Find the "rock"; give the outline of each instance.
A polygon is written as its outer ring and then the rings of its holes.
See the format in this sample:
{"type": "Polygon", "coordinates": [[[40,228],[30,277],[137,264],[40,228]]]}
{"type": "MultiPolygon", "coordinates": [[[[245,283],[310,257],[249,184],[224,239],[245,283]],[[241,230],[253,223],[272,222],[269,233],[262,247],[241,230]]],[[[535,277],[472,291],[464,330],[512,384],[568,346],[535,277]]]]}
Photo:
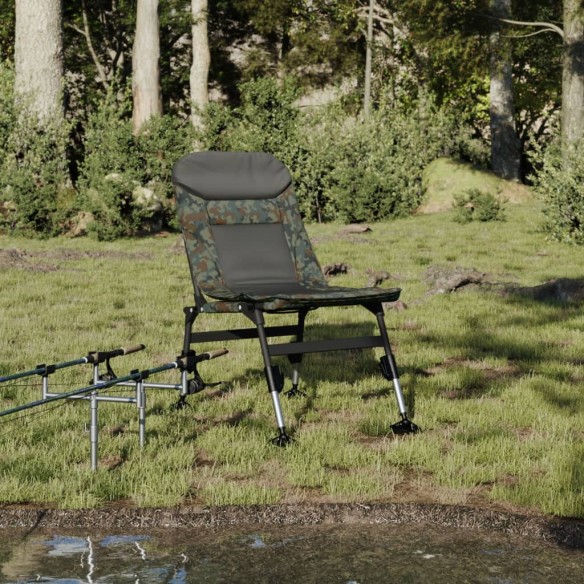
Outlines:
{"type": "Polygon", "coordinates": [[[163,211],[163,205],[160,199],[151,188],[150,188],[139,185],[132,190],[132,197],[135,205],[143,209],[152,213],[157,213],[163,211]]]}
{"type": "Polygon", "coordinates": [[[354,224],[350,224],[344,228],[338,233],[343,234],[360,234],[373,231],[368,225],[354,224]]]}
{"type": "Polygon", "coordinates": [[[369,278],[366,284],[366,287],[376,287],[380,285],[385,281],[389,279],[392,276],[388,272],[384,271],[377,271],[367,270],[368,275],[369,273],[369,278]]]}
{"type": "Polygon", "coordinates": [[[406,310],[407,310],[408,307],[403,301],[399,300],[395,302],[391,302],[383,303],[383,306],[384,310],[394,310],[398,312],[402,312],[406,310]]]}
{"type": "Polygon", "coordinates": [[[7,217],[11,214],[15,212],[16,212],[17,208],[16,204],[14,202],[10,201],[5,201],[1,203],[0,204],[0,215],[7,217]]]}
{"type": "Polygon", "coordinates": [[[68,220],[64,227],[65,235],[71,237],[79,237],[87,235],[89,225],[95,220],[92,213],[84,211],[80,211],[72,218],[68,220]]]}
{"type": "Polygon", "coordinates": [[[480,272],[473,268],[465,268],[461,267],[447,268],[440,266],[430,266],[426,271],[425,280],[431,287],[428,294],[441,294],[453,292],[471,284],[478,285],[491,285],[492,283],[486,273],[480,272]]]}
{"type": "Polygon", "coordinates": [[[341,274],[347,274],[350,269],[350,267],[348,264],[341,263],[337,264],[324,265],[323,272],[325,276],[333,276],[341,274]]]}

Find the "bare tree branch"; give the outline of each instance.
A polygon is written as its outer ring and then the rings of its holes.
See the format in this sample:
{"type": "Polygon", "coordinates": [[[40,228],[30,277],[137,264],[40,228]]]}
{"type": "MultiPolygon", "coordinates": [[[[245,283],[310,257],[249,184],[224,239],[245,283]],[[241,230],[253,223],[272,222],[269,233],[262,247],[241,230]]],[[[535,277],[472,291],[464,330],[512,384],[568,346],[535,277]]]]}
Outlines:
{"type": "Polygon", "coordinates": [[[523,34],[502,35],[504,38],[519,39],[531,37],[540,34],[548,32],[551,32],[551,29],[541,29],[532,33],[524,34],[523,34]]]}
{"type": "Polygon", "coordinates": [[[73,25],[70,25],[71,28],[80,34],[85,38],[88,48],[97,71],[99,79],[106,89],[110,88],[105,70],[98,57],[93,46],[87,13],[85,0],[83,0],[82,3],[83,29],[73,25]]]}
{"type": "Polygon", "coordinates": [[[562,28],[552,23],[546,22],[537,22],[519,21],[503,18],[496,18],[496,20],[509,24],[520,26],[531,26],[540,27],[542,30],[538,32],[554,32],[560,35],[561,38],[564,39],[564,32],[562,28]]]}

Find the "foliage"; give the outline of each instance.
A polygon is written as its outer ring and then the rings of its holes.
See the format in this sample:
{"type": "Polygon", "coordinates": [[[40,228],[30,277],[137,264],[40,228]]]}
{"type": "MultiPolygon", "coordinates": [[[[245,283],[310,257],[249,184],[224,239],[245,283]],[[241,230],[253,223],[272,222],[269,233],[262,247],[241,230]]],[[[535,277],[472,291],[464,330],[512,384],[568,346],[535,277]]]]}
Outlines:
{"type": "Polygon", "coordinates": [[[287,75],[294,75],[302,86],[312,88],[340,82],[350,76],[361,76],[360,72],[364,49],[363,27],[355,10],[355,2],[350,0],[221,0],[209,3],[209,38],[212,57],[211,62],[210,81],[235,103],[239,97],[238,91],[240,82],[264,76],[275,76],[282,78],[287,75]],[[233,60],[233,49],[237,50],[238,58],[233,60]]]}
{"type": "Polygon", "coordinates": [[[333,183],[331,193],[337,217],[345,222],[382,220],[392,217],[409,214],[419,206],[423,197],[423,169],[436,157],[452,154],[455,149],[455,125],[450,118],[427,101],[420,99],[414,109],[381,108],[365,119],[346,121],[336,134],[330,134],[330,139],[335,141],[340,155],[331,174],[333,183]]]}
{"type": "Polygon", "coordinates": [[[545,231],[553,238],[559,241],[578,244],[584,244],[584,141],[562,151],[560,140],[557,139],[544,150],[536,148],[533,158],[540,168],[534,175],[534,189],[543,202],[545,219],[544,226],[545,231]]]}
{"type": "Polygon", "coordinates": [[[93,215],[94,219],[89,228],[98,238],[107,240],[133,234],[140,230],[170,225],[173,221],[171,172],[173,163],[192,148],[192,131],[187,121],[171,116],[150,119],[138,137],[133,135],[129,107],[130,97],[120,100],[110,91],[88,119],[85,140],[85,154],[79,182],[80,198],[84,209],[93,215]]]}
{"type": "Polygon", "coordinates": [[[460,223],[468,223],[472,221],[486,222],[491,221],[501,221],[505,220],[504,205],[491,193],[483,191],[479,189],[469,189],[463,193],[454,195],[454,207],[457,211],[454,220],[460,223]]]}
{"type": "Polygon", "coordinates": [[[464,150],[465,138],[453,117],[435,107],[429,99],[421,99],[407,107],[382,106],[367,119],[356,118],[346,113],[338,104],[302,113],[295,103],[297,86],[289,79],[282,85],[275,79],[263,78],[242,84],[242,104],[240,108],[212,105],[207,112],[207,131],[202,140],[205,149],[267,151],[283,161],[293,172],[296,190],[304,216],[310,220],[374,221],[407,214],[419,205],[423,196],[422,173],[426,165],[438,156],[459,154],[464,150]]]}
{"type": "Polygon", "coordinates": [[[2,14],[2,18],[0,20],[0,62],[3,62],[13,57],[14,46],[15,4],[13,0],[0,0],[0,14],[2,14]]]}
{"type": "Polygon", "coordinates": [[[285,153],[294,142],[299,112],[294,102],[298,95],[298,88],[292,79],[287,79],[282,85],[272,78],[260,78],[241,84],[241,106],[237,108],[222,106],[211,107],[208,113],[207,125],[209,129],[203,138],[205,147],[209,149],[230,150],[266,151],[286,158],[285,153]]]}
{"type": "Polygon", "coordinates": [[[74,195],[69,179],[66,157],[66,150],[69,137],[69,127],[65,122],[39,123],[35,116],[28,115],[26,103],[15,104],[13,92],[13,70],[5,65],[0,65],[0,150],[3,154],[0,164],[0,202],[1,207],[0,225],[31,235],[53,235],[59,231],[61,223],[71,212],[74,195]]]}

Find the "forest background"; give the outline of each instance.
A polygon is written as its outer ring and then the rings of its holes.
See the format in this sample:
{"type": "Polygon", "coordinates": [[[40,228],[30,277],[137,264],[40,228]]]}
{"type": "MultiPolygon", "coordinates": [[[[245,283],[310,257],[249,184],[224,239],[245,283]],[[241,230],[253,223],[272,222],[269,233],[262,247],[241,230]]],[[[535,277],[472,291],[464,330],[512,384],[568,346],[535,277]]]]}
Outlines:
{"type": "Polygon", "coordinates": [[[0,0],[0,152],[0,231],[27,235],[92,234],[103,240],[175,227],[170,174],[174,161],[195,149],[259,150],[273,153],[292,169],[303,214],[307,220],[375,221],[413,213],[424,199],[423,171],[432,160],[445,155],[489,167],[502,178],[532,183],[544,202],[548,232],[560,240],[584,242],[583,163],[581,140],[584,126],[584,8],[580,0],[360,0],[67,0],[0,0]]]}

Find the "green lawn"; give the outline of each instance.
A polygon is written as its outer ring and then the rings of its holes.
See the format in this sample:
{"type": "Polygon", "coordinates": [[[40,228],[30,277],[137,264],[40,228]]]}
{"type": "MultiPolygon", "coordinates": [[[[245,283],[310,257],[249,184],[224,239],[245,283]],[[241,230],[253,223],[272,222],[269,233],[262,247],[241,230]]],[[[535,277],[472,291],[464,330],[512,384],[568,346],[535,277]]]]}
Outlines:
{"type": "MultiPolygon", "coordinates": [[[[0,418],[0,500],[6,503],[33,503],[67,507],[93,507],[115,502],[147,506],[190,504],[216,505],[261,503],[422,501],[485,506],[584,517],[584,318],[580,304],[534,300],[493,289],[470,289],[448,294],[429,294],[425,274],[433,266],[473,268],[506,285],[529,287],[557,278],[584,278],[584,250],[548,241],[540,230],[541,213],[533,204],[508,206],[506,222],[456,224],[450,211],[372,225],[372,233],[340,236],[341,225],[308,226],[322,264],[347,262],[351,273],[333,278],[340,285],[365,285],[368,269],[389,271],[391,278],[383,285],[401,287],[405,311],[388,310],[387,319],[407,400],[423,433],[397,438],[387,432],[399,417],[390,385],[380,376],[375,352],[307,355],[302,368],[305,398],[282,399],[285,417],[297,442],[285,450],[269,445],[276,429],[256,341],[231,344],[229,355],[200,367],[205,379],[226,384],[188,398],[192,408],[172,410],[178,394],[168,390],[148,390],[147,446],[140,452],[136,408],[128,404],[100,404],[100,468],[94,473],[89,468],[88,402],[68,402],[57,408],[43,405],[34,416],[0,418]]],[[[0,375],[83,356],[90,351],[144,342],[146,350],[112,362],[119,375],[171,361],[182,349],[183,307],[193,302],[187,260],[174,235],[101,244],[88,239],[35,241],[0,236],[0,375]]],[[[333,307],[309,315],[307,337],[319,335],[319,325],[338,331],[374,331],[368,312],[333,307]]],[[[2,410],[41,397],[36,377],[27,383],[0,384],[2,410]]],[[[91,371],[85,366],[57,372],[52,378],[53,388],[71,389],[86,384],[91,371]]],[[[161,374],[156,380],[177,382],[177,372],[161,374]]],[[[200,325],[211,329],[220,317],[208,316],[200,325]]],[[[233,315],[233,327],[245,324],[233,315]]]]}

